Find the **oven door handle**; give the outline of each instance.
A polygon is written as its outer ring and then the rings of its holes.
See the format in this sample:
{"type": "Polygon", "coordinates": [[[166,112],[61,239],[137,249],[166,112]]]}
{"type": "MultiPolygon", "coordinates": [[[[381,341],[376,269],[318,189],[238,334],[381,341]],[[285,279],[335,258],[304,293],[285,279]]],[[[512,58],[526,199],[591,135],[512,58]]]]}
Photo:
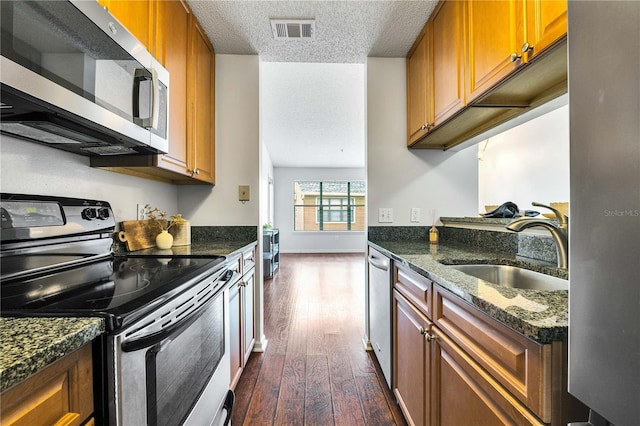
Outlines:
{"type": "Polygon", "coordinates": [[[200,317],[205,310],[209,308],[216,299],[223,296],[223,292],[221,291],[212,296],[209,300],[200,306],[197,311],[193,312],[184,319],[159,331],[142,337],[124,341],[121,344],[121,348],[123,352],[132,352],[152,347],[161,343],[173,335],[180,334],[183,330],[187,328],[200,317]]]}

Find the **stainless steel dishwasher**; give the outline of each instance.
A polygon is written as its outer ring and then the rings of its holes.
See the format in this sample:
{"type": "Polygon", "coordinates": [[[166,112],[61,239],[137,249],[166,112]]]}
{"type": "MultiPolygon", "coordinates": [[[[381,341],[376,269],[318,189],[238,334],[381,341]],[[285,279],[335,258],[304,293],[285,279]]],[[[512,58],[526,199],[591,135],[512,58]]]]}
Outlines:
{"type": "Polygon", "coordinates": [[[388,385],[391,389],[392,343],[392,319],[391,315],[392,279],[392,273],[391,260],[373,248],[369,247],[368,265],[369,295],[369,312],[370,342],[388,385]]]}

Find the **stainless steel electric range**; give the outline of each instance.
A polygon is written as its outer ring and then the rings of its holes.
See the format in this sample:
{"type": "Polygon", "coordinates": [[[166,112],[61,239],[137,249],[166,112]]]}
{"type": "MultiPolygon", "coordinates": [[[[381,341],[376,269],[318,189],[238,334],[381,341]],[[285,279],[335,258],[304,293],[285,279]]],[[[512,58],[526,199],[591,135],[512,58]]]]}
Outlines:
{"type": "Polygon", "coordinates": [[[233,394],[229,392],[228,284],[232,277],[226,268],[224,256],[178,256],[163,254],[152,256],[116,255],[112,249],[116,222],[109,203],[104,201],[16,194],[1,194],[1,280],[0,315],[5,316],[87,316],[104,318],[107,332],[94,342],[95,415],[98,424],[121,425],[139,425],[218,424],[227,423],[233,402],[233,394]]]}

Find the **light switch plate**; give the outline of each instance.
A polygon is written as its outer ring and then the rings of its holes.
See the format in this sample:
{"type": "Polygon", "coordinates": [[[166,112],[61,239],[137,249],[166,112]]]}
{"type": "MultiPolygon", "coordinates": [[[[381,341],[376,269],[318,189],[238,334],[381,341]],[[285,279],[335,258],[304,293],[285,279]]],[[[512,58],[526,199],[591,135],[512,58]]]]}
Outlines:
{"type": "Polygon", "coordinates": [[[411,208],[411,212],[410,221],[413,222],[420,222],[420,208],[411,208]]]}
{"type": "Polygon", "coordinates": [[[393,221],[393,209],[391,208],[379,208],[379,213],[378,222],[381,223],[392,223],[393,221]]]}
{"type": "Polygon", "coordinates": [[[244,202],[250,201],[250,186],[248,185],[240,185],[239,188],[239,201],[244,202]]]}

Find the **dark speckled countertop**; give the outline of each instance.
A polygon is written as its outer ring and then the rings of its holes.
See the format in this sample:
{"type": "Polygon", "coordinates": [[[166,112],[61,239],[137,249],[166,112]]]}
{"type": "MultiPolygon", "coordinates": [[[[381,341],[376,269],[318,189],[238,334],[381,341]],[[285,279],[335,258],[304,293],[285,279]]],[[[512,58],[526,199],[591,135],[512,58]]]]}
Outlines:
{"type": "Polygon", "coordinates": [[[0,391],[3,391],[25,379],[29,376],[51,363],[83,346],[104,332],[104,321],[99,318],[43,318],[0,318],[0,337],[1,341],[0,366],[0,391]]]}
{"type": "Polygon", "coordinates": [[[425,241],[372,240],[370,235],[369,244],[390,257],[445,288],[495,319],[533,340],[544,343],[566,339],[568,329],[568,290],[550,291],[527,290],[508,288],[486,283],[452,268],[446,264],[484,263],[503,264],[524,267],[566,279],[566,272],[555,267],[530,265],[519,260],[511,253],[454,243],[431,246],[425,241]]]}
{"type": "Polygon", "coordinates": [[[253,241],[241,240],[231,241],[208,241],[194,242],[190,245],[180,246],[175,246],[168,250],[160,250],[154,247],[149,249],[135,251],[131,254],[140,255],[172,255],[195,256],[204,256],[217,255],[228,256],[234,253],[257,243],[255,239],[253,241]]]}

